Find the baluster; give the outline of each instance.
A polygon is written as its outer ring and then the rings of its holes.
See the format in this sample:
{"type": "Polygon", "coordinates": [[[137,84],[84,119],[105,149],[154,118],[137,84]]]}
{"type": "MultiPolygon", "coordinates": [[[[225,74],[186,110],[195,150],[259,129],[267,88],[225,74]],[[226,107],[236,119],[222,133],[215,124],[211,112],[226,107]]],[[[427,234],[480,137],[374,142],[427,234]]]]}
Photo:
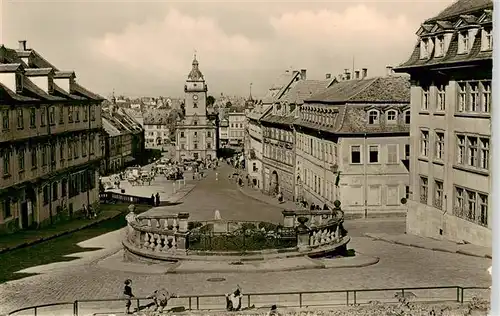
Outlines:
{"type": "Polygon", "coordinates": [[[151,219],[148,218],[147,221],[147,226],[150,227],[151,227],[151,219]]]}
{"type": "Polygon", "coordinates": [[[170,248],[174,249],[177,249],[177,244],[175,236],[173,236],[172,239],[172,247],[170,248]]]}
{"type": "Polygon", "coordinates": [[[143,246],[144,248],[148,248],[149,246],[149,233],[146,232],[144,237],[144,241],[143,246]]]}
{"type": "Polygon", "coordinates": [[[161,235],[157,234],[155,234],[155,246],[153,250],[156,251],[160,251],[161,249],[161,235]]]}
{"type": "Polygon", "coordinates": [[[177,231],[178,223],[177,218],[174,218],[173,221],[173,230],[176,231],[177,231]]]}
{"type": "Polygon", "coordinates": [[[163,246],[162,250],[163,252],[167,252],[169,250],[168,241],[168,236],[166,235],[162,235],[163,242],[163,246]]]}

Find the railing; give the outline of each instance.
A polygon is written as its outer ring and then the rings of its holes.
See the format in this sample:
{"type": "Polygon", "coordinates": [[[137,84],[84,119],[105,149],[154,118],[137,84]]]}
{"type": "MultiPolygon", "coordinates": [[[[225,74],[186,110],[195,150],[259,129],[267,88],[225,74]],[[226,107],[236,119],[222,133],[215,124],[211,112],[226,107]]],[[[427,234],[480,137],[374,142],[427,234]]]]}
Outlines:
{"type": "MultiPolygon", "coordinates": [[[[257,303],[267,306],[279,302],[280,306],[293,307],[325,307],[342,305],[351,306],[349,305],[367,304],[373,301],[379,301],[385,303],[397,303],[399,297],[412,297],[411,301],[424,303],[435,302],[451,302],[464,303],[478,296],[472,290],[487,292],[487,298],[489,299],[490,292],[489,288],[483,287],[439,286],[433,287],[406,287],[363,289],[350,289],[323,291],[315,291],[263,293],[243,293],[247,303],[242,302],[242,306],[251,307],[257,303]],[[418,291],[428,291],[427,296],[418,296],[412,293],[418,291]],[[369,293],[382,293],[384,297],[366,295],[369,293]],[[264,297],[274,297],[271,299],[258,299],[264,297]],[[308,299],[308,296],[315,296],[316,299],[308,299]],[[435,291],[440,291],[441,295],[436,295],[435,291]],[[446,291],[448,295],[443,295],[442,291],[446,291]],[[287,297],[289,299],[279,300],[283,297],[287,297]],[[431,295],[430,291],[434,291],[431,295]]],[[[110,313],[109,309],[116,308],[109,302],[123,302],[128,299],[116,299],[76,300],[72,302],[62,302],[26,307],[11,311],[6,315],[21,315],[18,313],[29,311],[31,315],[37,316],[41,309],[50,307],[65,306],[73,311],[73,316],[83,315],[83,309],[87,313],[108,309],[106,313],[110,313]],[[86,303],[107,303],[100,307],[85,308],[86,303]]],[[[187,305],[186,310],[225,310],[225,294],[213,294],[211,295],[186,295],[173,298],[169,306],[180,306],[178,302],[183,301],[187,305]]],[[[132,298],[138,311],[151,304],[141,305],[144,301],[151,302],[150,298],[132,298]]],[[[125,304],[121,303],[121,309],[125,304]]]]}
{"type": "Polygon", "coordinates": [[[109,201],[117,201],[126,203],[137,204],[151,204],[151,199],[150,197],[146,197],[134,196],[121,193],[109,192],[103,192],[99,193],[100,200],[103,204],[109,201]]]}

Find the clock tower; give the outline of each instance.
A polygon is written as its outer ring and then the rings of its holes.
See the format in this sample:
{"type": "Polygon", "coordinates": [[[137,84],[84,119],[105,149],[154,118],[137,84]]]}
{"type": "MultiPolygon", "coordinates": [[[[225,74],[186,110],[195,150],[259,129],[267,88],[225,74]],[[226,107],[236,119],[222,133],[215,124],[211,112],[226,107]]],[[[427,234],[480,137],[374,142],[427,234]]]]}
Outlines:
{"type": "Polygon", "coordinates": [[[184,96],[185,115],[184,120],[178,125],[176,139],[176,157],[178,161],[183,160],[199,160],[204,161],[216,158],[216,127],[207,117],[207,109],[206,105],[207,93],[207,87],[204,77],[199,68],[199,64],[195,54],[192,64],[192,68],[189,74],[184,87],[185,97],[184,96]]]}

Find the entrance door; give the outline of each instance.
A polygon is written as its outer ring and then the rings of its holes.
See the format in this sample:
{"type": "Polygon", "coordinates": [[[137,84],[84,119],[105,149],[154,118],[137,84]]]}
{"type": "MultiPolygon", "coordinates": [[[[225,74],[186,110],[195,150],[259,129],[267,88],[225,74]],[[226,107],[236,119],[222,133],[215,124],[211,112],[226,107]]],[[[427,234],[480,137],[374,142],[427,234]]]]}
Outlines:
{"type": "Polygon", "coordinates": [[[197,153],[192,154],[194,155],[194,159],[197,160],[198,160],[199,156],[199,154],[197,153]]]}
{"type": "Polygon", "coordinates": [[[21,204],[21,208],[20,212],[21,218],[21,228],[24,229],[28,228],[29,224],[28,215],[28,205],[27,201],[23,201],[21,204]]]}

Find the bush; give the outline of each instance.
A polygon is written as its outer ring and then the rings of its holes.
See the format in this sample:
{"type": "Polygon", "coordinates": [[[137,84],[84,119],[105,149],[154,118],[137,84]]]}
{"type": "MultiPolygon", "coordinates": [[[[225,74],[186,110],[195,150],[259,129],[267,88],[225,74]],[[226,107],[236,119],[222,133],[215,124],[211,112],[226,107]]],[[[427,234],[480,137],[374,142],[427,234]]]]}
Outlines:
{"type": "Polygon", "coordinates": [[[188,230],[191,230],[202,226],[204,225],[200,222],[194,221],[192,222],[188,222],[188,230]]]}

